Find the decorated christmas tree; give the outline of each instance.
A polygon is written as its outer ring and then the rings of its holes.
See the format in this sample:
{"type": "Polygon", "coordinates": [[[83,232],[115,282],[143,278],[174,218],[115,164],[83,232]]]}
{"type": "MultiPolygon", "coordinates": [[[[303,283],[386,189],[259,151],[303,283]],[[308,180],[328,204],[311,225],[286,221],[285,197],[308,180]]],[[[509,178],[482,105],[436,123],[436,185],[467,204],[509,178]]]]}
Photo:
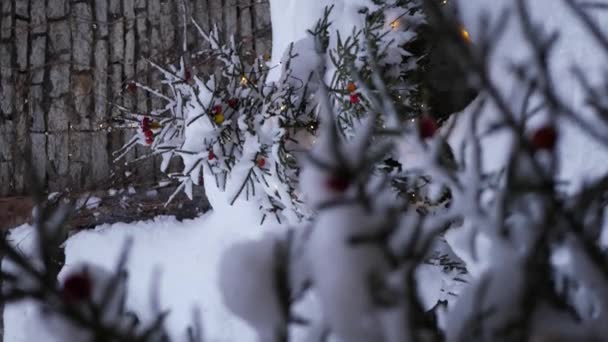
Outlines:
{"type": "MultiPolygon", "coordinates": [[[[264,223],[269,216],[276,222],[299,222],[310,217],[311,209],[302,198],[298,177],[302,157],[315,142],[318,123],[314,97],[321,82],[327,82],[332,103],[339,121],[338,132],[348,139],[356,134],[354,129],[370,109],[384,113],[378,117],[378,128],[389,132],[399,122],[420,119],[423,135],[431,137],[438,126],[438,120],[449,116],[445,108],[430,108],[428,99],[440,96],[447,102],[458,95],[449,91],[439,94],[434,78],[435,61],[441,53],[420,33],[429,31],[422,1],[376,1],[358,9],[355,18],[362,24],[348,29],[337,27],[331,21],[333,7],[327,7],[316,25],[311,26],[310,36],[290,44],[283,55],[270,62],[259,59],[244,58],[244,47],[233,39],[223,42],[217,29],[208,32],[198,31],[209,47],[195,54],[214,61],[218,68],[214,74],[200,75],[183,60],[176,66],[154,66],[163,72],[166,95],[161,94],[163,89],[152,89],[143,84],[134,84],[164,99],[166,105],[149,113],[136,113],[129,119],[141,121],[141,131],[125,147],[119,157],[137,144],[150,145],[152,154],[160,154],[163,160],[162,169],[166,172],[173,157],[184,162],[180,170],[169,175],[180,182],[179,191],[183,190],[191,197],[193,185],[204,185],[212,206],[216,210],[239,204],[259,211],[259,222],[264,223]],[[389,108],[379,108],[380,94],[392,100],[389,108]],[[372,79],[374,74],[383,79],[383,89],[377,89],[372,79]],[[321,63],[326,69],[319,70],[321,63]]],[[[396,189],[414,196],[405,182],[401,162],[388,155],[378,166],[390,172],[401,169],[401,177],[395,180],[396,189]]],[[[463,108],[464,102],[457,107],[449,106],[454,112],[463,108]]],[[[438,83],[445,85],[455,81],[451,78],[438,83]]],[[[448,67],[450,72],[459,73],[457,67],[448,67]]]]}

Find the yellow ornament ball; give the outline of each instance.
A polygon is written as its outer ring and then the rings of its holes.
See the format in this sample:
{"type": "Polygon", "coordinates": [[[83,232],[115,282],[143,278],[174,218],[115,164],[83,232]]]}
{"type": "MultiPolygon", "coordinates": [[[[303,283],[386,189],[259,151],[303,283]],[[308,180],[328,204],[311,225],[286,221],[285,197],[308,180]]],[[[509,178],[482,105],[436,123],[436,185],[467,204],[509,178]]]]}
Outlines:
{"type": "Polygon", "coordinates": [[[151,121],[149,125],[150,129],[158,129],[162,128],[161,124],[159,122],[155,121],[151,121]]]}
{"type": "Polygon", "coordinates": [[[221,113],[219,113],[214,115],[214,122],[219,125],[223,123],[225,119],[224,115],[221,113]]]}
{"type": "Polygon", "coordinates": [[[353,82],[349,82],[346,87],[348,92],[351,93],[355,92],[357,90],[357,86],[353,82]]]}
{"type": "Polygon", "coordinates": [[[467,43],[471,43],[471,38],[469,33],[464,26],[461,26],[460,29],[460,34],[463,40],[467,43]]]}

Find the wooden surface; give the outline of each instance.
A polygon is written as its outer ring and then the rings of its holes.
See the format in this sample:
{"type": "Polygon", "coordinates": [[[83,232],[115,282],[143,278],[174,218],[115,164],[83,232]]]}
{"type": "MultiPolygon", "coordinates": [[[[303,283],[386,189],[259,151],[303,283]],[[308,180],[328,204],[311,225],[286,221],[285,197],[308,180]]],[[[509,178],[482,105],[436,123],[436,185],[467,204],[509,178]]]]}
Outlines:
{"type": "MultiPolygon", "coordinates": [[[[266,0],[0,0],[0,197],[21,195],[29,192],[25,171],[28,166],[23,155],[30,150],[36,174],[50,191],[77,191],[115,187],[131,182],[154,182],[160,178],[158,160],[148,159],[139,163],[130,171],[130,179],[125,179],[124,163],[112,164],[112,152],[119,148],[133,133],[132,129],[110,130],[111,119],[119,115],[118,105],[143,113],[163,104],[139,90],[132,94],[125,90],[125,85],[134,80],[160,88],[159,74],[152,69],[147,60],[165,64],[179,60],[184,33],[183,16],[194,17],[205,30],[216,23],[226,34],[237,34],[237,39],[247,39],[250,50],[258,54],[268,53],[270,45],[269,7],[266,0]]],[[[189,21],[187,31],[188,48],[193,51],[203,43],[189,21]]],[[[146,148],[137,147],[126,159],[132,160],[146,153],[146,148]]]]}
{"type": "MultiPolygon", "coordinates": [[[[32,197],[18,196],[16,197],[0,198],[0,231],[17,226],[30,221],[32,212],[33,202],[32,197]]],[[[1,231],[0,234],[4,234],[1,231]]]]}
{"type": "MultiPolygon", "coordinates": [[[[190,200],[182,193],[175,197],[173,201],[166,203],[175,190],[176,186],[169,186],[155,189],[142,189],[138,191],[132,188],[119,191],[100,191],[81,193],[75,193],[62,198],[71,200],[75,206],[74,211],[66,225],[69,230],[77,230],[91,228],[101,224],[110,224],[120,222],[129,222],[150,219],[160,215],[169,215],[181,219],[195,218],[209,209],[209,204],[205,197],[203,189],[198,187],[193,190],[193,200],[190,200]]],[[[0,198],[0,235],[7,230],[25,223],[32,223],[32,211],[34,202],[31,196],[15,196],[11,197],[0,198]]],[[[57,202],[50,206],[58,206],[57,202]]]]}

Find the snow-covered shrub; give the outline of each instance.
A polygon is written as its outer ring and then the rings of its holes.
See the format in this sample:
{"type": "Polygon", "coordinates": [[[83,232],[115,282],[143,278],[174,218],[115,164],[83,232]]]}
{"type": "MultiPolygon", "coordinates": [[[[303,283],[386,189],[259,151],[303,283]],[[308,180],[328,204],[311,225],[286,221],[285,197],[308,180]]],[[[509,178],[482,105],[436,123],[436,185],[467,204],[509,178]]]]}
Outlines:
{"type": "MultiPolygon", "coordinates": [[[[430,15],[443,25],[442,34],[455,58],[460,60],[481,92],[466,120],[467,134],[462,146],[463,160],[447,164],[444,151],[449,128],[441,132],[409,121],[393,120],[390,132],[382,129],[382,115],[398,115],[391,97],[383,88],[385,75],[374,69],[367,79],[376,90],[356,121],[351,136],[342,136],[339,99],[332,97],[330,87],[321,85],[316,97],[320,119],[319,135],[301,174],[301,181],[308,203],[316,212],[306,233],[298,236],[298,253],[286,253],[305,262],[277,273],[275,279],[292,279],[291,273],[307,276],[307,291],[318,298],[320,309],[303,318],[291,307],[288,321],[309,322],[310,336],[318,336],[318,327],[312,326],[312,321],[340,341],[497,341],[602,340],[606,335],[605,318],[608,283],[607,258],[599,242],[605,223],[608,175],[593,181],[574,194],[561,191],[557,176],[558,146],[561,135],[557,122],[566,119],[577,124],[607,149],[608,124],[601,98],[606,95],[606,88],[593,85],[578,73],[597,116],[591,119],[578,115],[577,110],[568,106],[555,91],[547,66],[554,37],[542,34],[531,21],[524,0],[518,3],[518,17],[530,43],[531,57],[515,67],[527,94],[521,103],[512,103],[498,90],[488,71],[491,50],[502,31],[504,20],[481,37],[478,48],[464,42],[455,22],[429,2],[430,15]],[[449,189],[450,200],[446,208],[422,213],[409,201],[398,196],[390,185],[392,175],[377,171],[377,163],[393,152],[413,176],[428,177],[436,189],[449,189]],[[498,174],[485,172],[482,163],[482,150],[492,147],[480,145],[479,113],[488,106],[493,106],[501,118],[491,130],[506,132],[513,137],[505,169],[498,174]],[[435,282],[443,282],[442,276],[420,281],[422,271],[440,246],[475,270],[471,275],[457,270],[465,264],[449,262],[443,264],[447,271],[457,271],[441,291],[449,291],[448,300],[435,296],[438,302],[424,303],[435,282]],[[540,110],[531,105],[531,98],[541,98],[546,114],[541,124],[531,124],[531,117],[540,110]]],[[[596,25],[573,1],[569,5],[601,42],[607,40],[596,25]]],[[[362,74],[352,63],[350,69],[355,78],[362,74]]],[[[276,294],[289,292],[290,288],[278,287],[276,294]]],[[[271,266],[276,260],[259,261],[271,266]]],[[[228,267],[221,272],[231,273],[235,270],[228,267]]],[[[293,298],[307,298],[298,292],[293,298]]],[[[273,287],[289,282],[273,282],[273,287]]]]}
{"type": "MultiPolygon", "coordinates": [[[[243,57],[241,45],[233,40],[222,42],[216,29],[208,33],[200,30],[202,38],[209,43],[207,48],[196,54],[213,60],[218,71],[208,75],[199,75],[182,60],[178,66],[154,66],[162,71],[164,88],[168,90],[168,95],[162,95],[162,89],[152,89],[142,84],[131,84],[133,88],[140,87],[165,100],[166,106],[148,113],[137,113],[131,118],[141,122],[142,130],[121,150],[121,155],[137,144],[150,145],[152,154],[159,154],[163,157],[162,170],[166,171],[171,159],[176,157],[183,161],[183,171],[170,174],[182,184],[177,191],[184,190],[190,197],[193,185],[204,185],[212,207],[217,210],[239,203],[259,208],[261,223],[271,216],[279,222],[298,222],[311,216],[311,208],[302,197],[298,174],[303,156],[314,143],[318,123],[314,106],[314,97],[320,81],[327,81],[339,120],[339,132],[346,137],[354,137],[356,124],[370,108],[386,114],[378,117],[378,124],[390,130],[400,122],[420,116],[425,109],[421,97],[420,80],[411,75],[420,68],[426,51],[413,53],[406,49],[406,44],[414,41],[417,35],[416,30],[424,21],[423,9],[420,0],[405,1],[374,1],[358,8],[354,24],[361,22],[347,30],[335,30],[330,21],[333,7],[327,7],[321,18],[311,29],[311,35],[290,44],[282,57],[270,64],[259,58],[251,61],[243,57]],[[372,74],[377,74],[385,80],[385,89],[376,89],[370,78],[372,74]],[[378,93],[393,99],[391,107],[378,108],[378,93]]],[[[392,159],[392,164],[382,168],[394,168],[397,162],[392,159]]]]}
{"type": "Polygon", "coordinates": [[[290,62],[294,55],[288,56],[283,64],[275,66],[284,69],[282,78],[275,82],[267,82],[267,76],[271,67],[259,58],[248,64],[242,56],[241,46],[233,40],[226,43],[221,42],[217,28],[209,33],[200,31],[202,37],[210,46],[198,54],[215,61],[218,71],[209,75],[198,75],[182,61],[178,66],[157,67],[164,76],[163,84],[169,91],[169,96],[162,95],[160,91],[143,85],[139,86],[166,100],[166,107],[136,117],[141,118],[142,130],[127,146],[126,151],[136,143],[151,145],[152,153],[161,155],[163,160],[161,167],[165,172],[172,157],[179,157],[183,162],[183,171],[169,175],[181,182],[178,191],[184,190],[191,197],[193,184],[205,185],[213,207],[217,209],[224,205],[232,205],[239,200],[254,199],[262,214],[262,222],[269,215],[281,222],[286,219],[295,223],[307,214],[296,193],[297,166],[294,154],[297,153],[295,139],[300,135],[308,135],[307,130],[315,120],[312,109],[308,101],[307,79],[298,79],[298,86],[292,85],[291,67],[290,62]],[[219,197],[213,196],[214,190],[219,197]]]}

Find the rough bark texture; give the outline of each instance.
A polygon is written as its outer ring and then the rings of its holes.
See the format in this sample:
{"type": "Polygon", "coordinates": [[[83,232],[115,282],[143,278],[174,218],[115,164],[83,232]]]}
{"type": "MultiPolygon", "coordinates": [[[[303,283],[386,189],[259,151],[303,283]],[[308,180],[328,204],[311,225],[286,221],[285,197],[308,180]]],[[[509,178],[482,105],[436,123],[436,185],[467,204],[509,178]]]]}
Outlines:
{"type": "MultiPolygon", "coordinates": [[[[124,87],[133,80],[160,88],[159,73],[149,66],[148,59],[161,64],[176,62],[181,55],[184,38],[190,51],[201,47],[202,42],[190,21],[184,31],[184,18],[194,18],[205,30],[216,24],[227,35],[232,34],[247,41],[247,47],[255,54],[268,54],[270,46],[269,8],[265,0],[0,0],[0,197],[29,194],[26,170],[31,167],[24,155],[31,155],[34,173],[50,191],[80,191],[119,187],[129,184],[156,183],[161,177],[158,160],[144,159],[127,167],[113,163],[112,152],[122,146],[133,133],[132,129],[111,129],[112,121],[121,114],[119,105],[130,110],[144,113],[163,104],[141,91],[130,93],[124,87]]],[[[146,148],[138,147],[126,158],[132,162],[147,153],[146,148]]]]}

